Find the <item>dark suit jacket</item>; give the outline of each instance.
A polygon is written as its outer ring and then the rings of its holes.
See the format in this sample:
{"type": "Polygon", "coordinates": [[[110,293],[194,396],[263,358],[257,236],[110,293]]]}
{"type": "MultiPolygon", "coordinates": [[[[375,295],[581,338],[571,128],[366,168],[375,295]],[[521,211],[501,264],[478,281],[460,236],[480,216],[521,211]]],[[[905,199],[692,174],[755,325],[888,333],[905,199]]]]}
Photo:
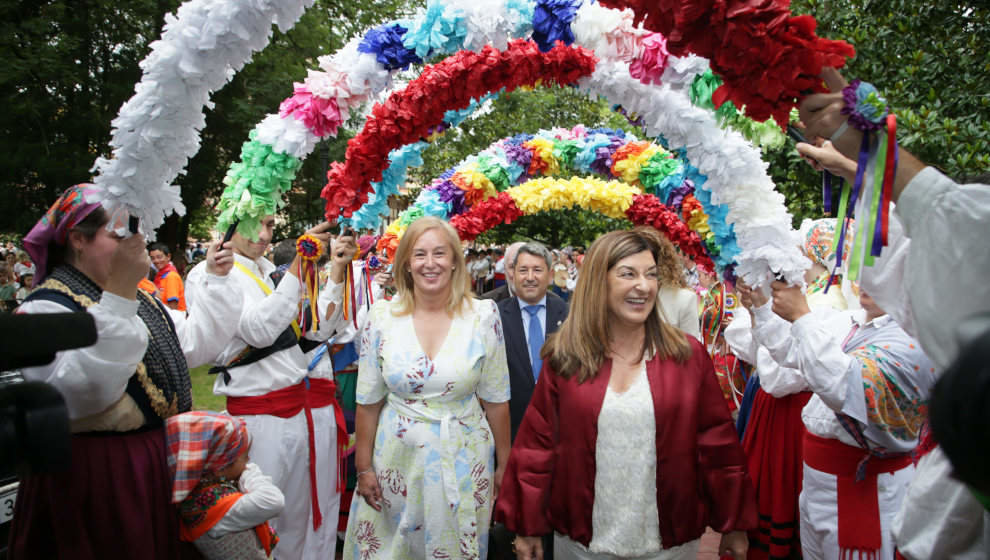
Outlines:
{"type": "Polygon", "coordinates": [[[497,303],[512,297],[510,292],[508,283],[506,283],[494,289],[483,293],[477,296],[478,299],[489,299],[493,300],[497,303]]]}
{"type": "MultiPolygon", "coordinates": [[[[505,340],[507,359],[510,378],[511,396],[510,400],[511,434],[514,439],[534,390],[535,382],[530,359],[530,354],[522,320],[529,320],[528,314],[524,319],[517,297],[510,297],[498,302],[505,340]]],[[[556,331],[568,314],[568,304],[556,294],[547,292],[546,329],[545,336],[556,331]]]]}

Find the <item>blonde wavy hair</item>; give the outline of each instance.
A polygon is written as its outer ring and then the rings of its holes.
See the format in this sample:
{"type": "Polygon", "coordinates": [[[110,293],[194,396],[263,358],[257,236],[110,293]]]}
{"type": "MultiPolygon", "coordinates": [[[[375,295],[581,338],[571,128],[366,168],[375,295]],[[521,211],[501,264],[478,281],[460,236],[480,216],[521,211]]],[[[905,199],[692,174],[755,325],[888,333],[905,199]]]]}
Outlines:
{"type": "MultiPolygon", "coordinates": [[[[662,257],[660,235],[651,228],[637,228],[633,230],[610,232],[598,238],[587,252],[570,305],[569,314],[558,331],[548,339],[540,356],[549,363],[558,374],[565,378],[576,377],[579,383],[594,378],[608,356],[608,342],[611,338],[607,293],[609,272],[621,259],[648,250],[659,264],[662,257]]],[[[691,349],[685,334],[661,318],[658,297],[654,304],[654,312],[649,314],[645,322],[646,334],[641,356],[655,355],[662,359],[673,359],[682,364],[691,356],[691,349]]]]}
{"type": "Polygon", "coordinates": [[[393,270],[397,292],[391,308],[393,315],[398,316],[412,313],[415,307],[414,284],[409,264],[415,244],[424,233],[431,230],[438,230],[446,240],[452,253],[453,269],[451,277],[449,296],[446,307],[447,312],[452,315],[461,313],[465,308],[469,309],[472,298],[471,281],[466,265],[462,246],[455,230],[446,222],[430,215],[416,220],[409,225],[398,246],[393,264],[393,270]]]}

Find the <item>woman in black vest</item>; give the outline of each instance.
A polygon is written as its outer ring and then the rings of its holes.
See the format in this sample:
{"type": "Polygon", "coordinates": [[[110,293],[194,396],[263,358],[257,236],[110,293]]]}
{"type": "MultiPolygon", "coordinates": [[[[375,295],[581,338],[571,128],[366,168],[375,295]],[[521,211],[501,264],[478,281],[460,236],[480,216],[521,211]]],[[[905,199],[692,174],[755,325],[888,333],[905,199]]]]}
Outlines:
{"type": "MultiPolygon", "coordinates": [[[[11,533],[9,558],[132,558],[175,559],[186,555],[180,545],[177,511],[171,503],[171,479],[167,463],[163,419],[192,408],[187,358],[197,363],[209,355],[208,333],[218,325],[198,324],[194,316],[177,315],[179,333],[168,310],[136,286],[148,273],[150,261],[141,235],[121,238],[109,224],[110,216],[93,198],[100,193],[94,185],[77,185],[67,190],[25,238],[24,244],[38,268],[34,291],[17,311],[21,313],[88,312],[94,317],[99,339],[92,347],[60,352],[50,365],[23,369],[24,378],[51,383],[65,397],[72,433],[70,466],[63,472],[27,475],[20,482],[11,533]]],[[[219,291],[233,260],[230,251],[211,248],[209,257],[219,291]]],[[[222,330],[213,336],[224,338],[222,330]]]]}

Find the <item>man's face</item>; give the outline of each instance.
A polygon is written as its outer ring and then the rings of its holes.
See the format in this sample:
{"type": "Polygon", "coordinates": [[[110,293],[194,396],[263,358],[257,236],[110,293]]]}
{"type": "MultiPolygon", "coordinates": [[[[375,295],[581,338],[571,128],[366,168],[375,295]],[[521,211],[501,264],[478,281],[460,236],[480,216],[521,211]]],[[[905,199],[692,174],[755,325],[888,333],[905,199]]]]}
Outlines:
{"type": "Polygon", "coordinates": [[[545,295],[551,280],[551,274],[546,262],[542,257],[521,252],[516,259],[513,278],[513,285],[515,293],[519,298],[528,304],[537,304],[545,295]]]}
{"type": "Polygon", "coordinates": [[[149,253],[152,263],[156,269],[160,271],[169,261],[168,256],[159,250],[154,250],[149,253]]]}
{"type": "Polygon", "coordinates": [[[264,255],[270,244],[273,236],[274,222],[274,216],[266,216],[262,219],[257,241],[252,241],[236,232],[231,239],[234,252],[252,260],[256,260],[260,258],[264,255]]]}

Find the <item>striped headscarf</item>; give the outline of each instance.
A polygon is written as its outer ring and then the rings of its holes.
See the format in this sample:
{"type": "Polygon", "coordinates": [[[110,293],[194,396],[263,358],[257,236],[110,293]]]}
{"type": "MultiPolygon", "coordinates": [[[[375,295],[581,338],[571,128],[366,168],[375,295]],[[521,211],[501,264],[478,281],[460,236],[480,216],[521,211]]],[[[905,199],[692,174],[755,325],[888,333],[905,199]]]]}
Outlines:
{"type": "Polygon", "coordinates": [[[250,440],[246,425],[243,419],[219,413],[200,411],[194,411],[172,416],[166,420],[166,436],[168,452],[168,465],[173,477],[173,503],[179,503],[196,488],[204,477],[230,466],[246,450],[250,440]]]}

